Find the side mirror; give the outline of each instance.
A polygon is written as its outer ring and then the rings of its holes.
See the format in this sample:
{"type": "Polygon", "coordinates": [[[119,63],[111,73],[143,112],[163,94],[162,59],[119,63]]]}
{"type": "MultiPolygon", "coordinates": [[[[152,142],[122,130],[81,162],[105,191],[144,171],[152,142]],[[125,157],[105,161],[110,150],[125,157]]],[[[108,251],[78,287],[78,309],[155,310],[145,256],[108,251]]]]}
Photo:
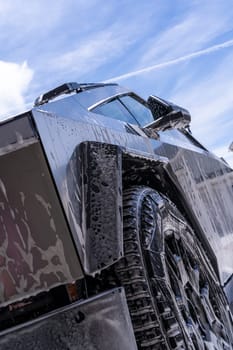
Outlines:
{"type": "Polygon", "coordinates": [[[148,99],[147,103],[152,113],[155,120],[153,122],[146,126],[147,127],[159,130],[165,130],[171,128],[183,128],[188,127],[191,121],[191,116],[189,112],[185,109],[172,103],[151,95],[148,99]]]}

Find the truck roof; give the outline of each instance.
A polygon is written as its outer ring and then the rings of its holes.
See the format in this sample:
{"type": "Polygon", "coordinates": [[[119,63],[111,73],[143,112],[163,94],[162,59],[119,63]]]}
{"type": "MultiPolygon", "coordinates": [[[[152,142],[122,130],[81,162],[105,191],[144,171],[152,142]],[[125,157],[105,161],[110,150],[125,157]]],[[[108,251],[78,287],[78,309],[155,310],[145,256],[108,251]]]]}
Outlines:
{"type": "Polygon", "coordinates": [[[83,91],[88,90],[95,88],[109,86],[116,86],[119,84],[113,83],[106,83],[108,84],[102,83],[84,83],[68,82],[70,83],[65,83],[41,95],[35,100],[34,105],[35,107],[44,104],[57,97],[64,94],[68,94],[74,92],[78,93],[83,91]]]}

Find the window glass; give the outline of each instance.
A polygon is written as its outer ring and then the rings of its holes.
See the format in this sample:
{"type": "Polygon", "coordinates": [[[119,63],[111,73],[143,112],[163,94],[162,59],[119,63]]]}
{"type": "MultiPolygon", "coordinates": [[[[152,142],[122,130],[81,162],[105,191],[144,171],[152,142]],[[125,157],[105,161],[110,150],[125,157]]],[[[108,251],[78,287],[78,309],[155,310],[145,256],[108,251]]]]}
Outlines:
{"type": "Polygon", "coordinates": [[[169,140],[170,138],[171,142],[174,142],[176,140],[178,140],[182,142],[189,143],[189,141],[187,137],[182,133],[179,130],[175,129],[167,129],[169,130],[159,131],[159,133],[160,137],[164,140],[169,140]]]}
{"type": "Polygon", "coordinates": [[[189,144],[195,145],[195,146],[203,148],[199,143],[195,142],[195,139],[190,138],[179,130],[177,129],[167,129],[169,130],[160,131],[158,132],[160,136],[160,140],[163,142],[167,142],[167,143],[184,145],[188,143],[189,144]]]}
{"type": "Polygon", "coordinates": [[[106,103],[96,107],[97,108],[92,109],[93,112],[106,116],[116,119],[120,120],[133,124],[138,124],[137,122],[129,112],[122,104],[119,100],[115,99],[110,102],[106,103]]]}
{"type": "Polygon", "coordinates": [[[153,116],[150,110],[150,109],[133,97],[128,95],[126,95],[119,98],[122,102],[137,120],[141,126],[143,126],[150,123],[155,120],[154,119],[153,116]]]}

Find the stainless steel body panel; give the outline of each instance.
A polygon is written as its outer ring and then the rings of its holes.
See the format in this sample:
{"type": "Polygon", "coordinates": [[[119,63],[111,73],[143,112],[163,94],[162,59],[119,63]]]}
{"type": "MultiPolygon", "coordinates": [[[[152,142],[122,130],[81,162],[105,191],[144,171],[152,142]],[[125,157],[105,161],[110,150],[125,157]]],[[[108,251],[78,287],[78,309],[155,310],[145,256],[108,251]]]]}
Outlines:
{"type": "Polygon", "coordinates": [[[0,294],[2,329],[0,336],[0,349],[8,350],[13,348],[22,350],[51,348],[59,350],[64,348],[96,350],[137,349],[123,288],[101,293],[112,286],[111,281],[100,281],[105,274],[113,273],[112,265],[124,256],[123,243],[123,214],[122,195],[125,188],[134,185],[150,186],[163,193],[175,203],[200,239],[209,261],[209,268],[219,272],[220,281],[225,288],[230,307],[233,303],[232,289],[233,255],[233,171],[225,162],[209,152],[196,141],[186,129],[179,130],[174,128],[163,131],[148,129],[113,118],[91,112],[91,108],[130,91],[112,84],[73,93],[64,98],[58,98],[51,103],[42,103],[28,113],[1,124],[0,131],[0,294]],[[96,293],[96,297],[81,302],[82,298],[96,293]]]}
{"type": "Polygon", "coordinates": [[[233,172],[227,164],[210,153],[206,152],[195,152],[189,149],[173,145],[164,144],[162,149],[155,144],[155,154],[165,155],[170,159],[169,164],[172,170],[174,181],[178,184],[188,206],[190,206],[204,234],[211,246],[217,258],[222,284],[233,272],[233,214],[232,210],[233,206],[233,193],[232,189],[233,181],[233,172]]]}
{"type": "MultiPolygon", "coordinates": [[[[160,138],[157,140],[148,138],[143,132],[133,134],[128,131],[126,123],[90,112],[82,106],[89,107],[88,99],[84,104],[85,96],[80,93],[42,106],[38,109],[33,110],[34,119],[39,133],[66,212],[68,217],[72,217],[72,207],[67,190],[66,175],[66,168],[70,158],[76,146],[85,141],[97,141],[105,143],[118,145],[150,157],[165,157],[169,159],[169,163],[172,170],[172,176],[175,182],[183,191],[183,196],[191,208],[202,229],[217,257],[222,284],[233,271],[233,257],[231,252],[233,247],[233,216],[232,212],[233,198],[232,186],[233,182],[233,172],[227,164],[189,139],[186,135],[177,130],[175,134],[171,131],[160,132],[160,138]]],[[[83,239],[84,235],[83,230],[79,223],[73,218],[73,226],[80,242],[84,245],[83,239]]],[[[95,94],[94,88],[88,94],[95,94]]],[[[184,208],[187,203],[183,202],[184,208]]]]}
{"type": "Polygon", "coordinates": [[[52,349],[61,350],[65,349],[82,350],[116,350],[121,349],[136,350],[137,348],[125,296],[124,289],[117,289],[101,294],[97,297],[73,304],[51,313],[32,322],[25,323],[24,325],[13,328],[5,332],[0,333],[0,349],[3,350],[37,350],[52,349]]]}
{"type": "MultiPolygon", "coordinates": [[[[114,128],[108,128],[92,123],[91,112],[88,122],[83,123],[81,111],[80,116],[81,121],[71,119],[67,119],[47,112],[34,110],[33,114],[52,172],[68,219],[77,245],[84,269],[87,274],[93,274],[98,272],[98,266],[94,269],[90,270],[88,266],[88,254],[94,254],[86,250],[86,232],[85,227],[81,225],[86,221],[77,218],[77,204],[83,206],[81,188],[77,192],[75,203],[71,200],[68,183],[69,177],[67,176],[68,166],[73,153],[78,145],[85,141],[97,141],[109,144],[118,145],[127,150],[135,149],[140,153],[150,155],[154,153],[150,141],[147,137],[140,137],[124,132],[124,125],[117,121],[119,130],[115,131],[114,128]]],[[[80,117],[78,109],[76,112],[76,118],[80,117]]],[[[154,156],[157,160],[159,157],[155,155],[154,156]]],[[[103,117],[103,119],[109,119],[103,117]]]]}
{"type": "Polygon", "coordinates": [[[1,307],[33,296],[62,284],[70,283],[83,277],[83,275],[78,256],[73,244],[71,235],[62,209],[53,182],[43,151],[29,114],[2,124],[0,128],[0,249],[0,301],[1,307]]]}

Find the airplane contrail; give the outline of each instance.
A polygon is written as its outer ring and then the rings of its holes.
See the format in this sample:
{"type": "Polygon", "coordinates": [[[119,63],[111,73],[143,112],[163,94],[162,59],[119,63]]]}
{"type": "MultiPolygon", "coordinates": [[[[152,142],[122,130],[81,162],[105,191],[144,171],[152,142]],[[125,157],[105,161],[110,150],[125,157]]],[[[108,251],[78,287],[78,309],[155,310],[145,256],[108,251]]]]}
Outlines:
{"type": "MultiPolygon", "coordinates": [[[[104,83],[113,82],[126,79],[135,76],[158,69],[177,64],[181,62],[185,61],[201,56],[226,48],[233,46],[233,39],[232,39],[216,45],[211,46],[205,49],[199,50],[183,56],[170,60],[147,67],[137,70],[120,75],[103,81],[104,83]]],[[[4,118],[4,119],[8,117],[10,114],[10,112],[16,113],[17,110],[14,107],[14,110],[8,111],[7,112],[4,118]]],[[[33,102],[31,102],[24,105],[24,108],[32,108],[33,104],[33,102]]],[[[1,118],[0,118],[1,121],[3,119],[1,118]]]]}
{"type": "Polygon", "coordinates": [[[233,40],[229,40],[224,42],[195,52],[170,60],[147,67],[137,70],[120,75],[104,81],[105,83],[122,80],[135,76],[139,75],[143,73],[149,72],[153,70],[160,69],[169,66],[177,64],[181,62],[185,61],[214,52],[219,50],[222,49],[233,46],[233,40]]]}

